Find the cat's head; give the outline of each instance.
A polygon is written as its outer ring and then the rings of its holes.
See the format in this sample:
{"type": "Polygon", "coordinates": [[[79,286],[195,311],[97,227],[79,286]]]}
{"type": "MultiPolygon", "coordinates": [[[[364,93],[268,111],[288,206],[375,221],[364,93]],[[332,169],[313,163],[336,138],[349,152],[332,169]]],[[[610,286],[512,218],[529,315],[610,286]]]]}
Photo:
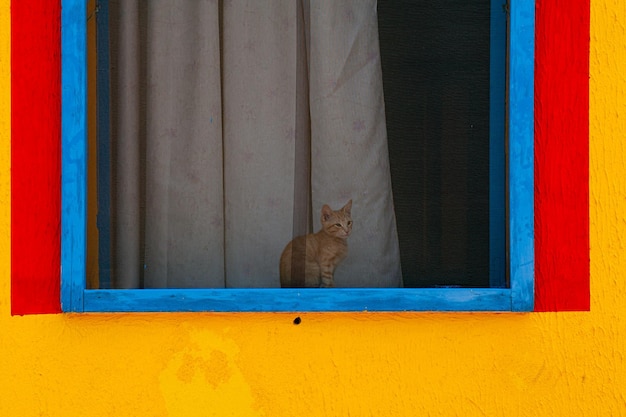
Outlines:
{"type": "Polygon", "coordinates": [[[338,210],[333,210],[327,205],[323,205],[321,213],[321,223],[324,231],[329,235],[345,239],[350,235],[352,228],[351,210],[352,200],[350,200],[345,206],[338,210]]]}

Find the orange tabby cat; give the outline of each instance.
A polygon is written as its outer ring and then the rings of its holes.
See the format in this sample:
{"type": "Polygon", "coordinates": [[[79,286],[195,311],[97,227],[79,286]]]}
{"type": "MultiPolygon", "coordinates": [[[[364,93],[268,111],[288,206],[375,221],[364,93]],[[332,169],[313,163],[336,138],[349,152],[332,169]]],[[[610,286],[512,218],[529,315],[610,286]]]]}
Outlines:
{"type": "Polygon", "coordinates": [[[352,229],[351,213],[352,199],[345,206],[338,210],[334,211],[327,205],[322,206],[321,217],[322,229],[316,233],[297,237],[287,244],[280,257],[280,277],[281,287],[334,287],[334,271],[337,266],[347,255],[347,244],[346,240],[352,229]]]}

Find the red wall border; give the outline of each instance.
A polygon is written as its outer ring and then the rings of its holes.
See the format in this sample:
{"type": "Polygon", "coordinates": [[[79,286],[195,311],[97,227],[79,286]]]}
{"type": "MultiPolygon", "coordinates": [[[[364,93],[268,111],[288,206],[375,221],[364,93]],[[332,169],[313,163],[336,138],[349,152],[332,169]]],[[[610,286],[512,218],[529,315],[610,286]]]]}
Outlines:
{"type": "Polygon", "coordinates": [[[61,133],[60,0],[13,0],[11,4],[11,127],[11,304],[12,314],[55,313],[60,312],[60,211],[61,133]]]}
{"type": "Polygon", "coordinates": [[[575,310],[586,311],[590,309],[589,266],[589,62],[590,0],[577,0],[564,3],[551,0],[537,0],[536,15],[535,124],[535,236],[536,274],[535,311],[560,311],[575,310]]]}
{"type": "MultiPolygon", "coordinates": [[[[552,0],[537,0],[536,20],[535,127],[535,223],[536,279],[535,311],[589,310],[590,306],[589,285],[589,172],[588,149],[589,125],[588,116],[589,38],[590,0],[576,0],[563,7],[552,0]]],[[[15,1],[11,5],[11,60],[12,84],[11,189],[11,302],[12,314],[60,313],[60,225],[61,131],[60,0],[15,1]]]]}

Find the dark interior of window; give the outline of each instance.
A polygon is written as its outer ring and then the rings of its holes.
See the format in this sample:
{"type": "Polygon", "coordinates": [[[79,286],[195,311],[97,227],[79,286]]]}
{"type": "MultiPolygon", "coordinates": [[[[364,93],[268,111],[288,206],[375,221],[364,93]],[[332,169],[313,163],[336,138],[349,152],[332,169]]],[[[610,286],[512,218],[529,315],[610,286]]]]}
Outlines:
{"type": "Polygon", "coordinates": [[[398,230],[404,285],[410,287],[456,286],[473,287],[488,287],[490,283],[490,190],[490,4],[489,0],[475,1],[456,0],[436,1],[382,0],[377,3],[389,148],[396,219],[398,230]]]}

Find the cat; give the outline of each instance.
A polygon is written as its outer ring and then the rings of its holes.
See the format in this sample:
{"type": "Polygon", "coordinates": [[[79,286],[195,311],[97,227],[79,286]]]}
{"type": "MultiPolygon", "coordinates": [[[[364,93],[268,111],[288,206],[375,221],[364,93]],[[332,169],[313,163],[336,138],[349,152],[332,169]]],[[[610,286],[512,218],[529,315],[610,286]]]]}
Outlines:
{"type": "Polygon", "coordinates": [[[327,205],[323,206],[321,212],[321,221],[322,227],[318,232],[295,238],[287,244],[281,255],[280,262],[280,279],[281,287],[334,287],[334,272],[339,263],[347,256],[347,240],[352,230],[352,222],[351,215],[352,199],[345,206],[338,210],[334,211],[327,205]]]}

